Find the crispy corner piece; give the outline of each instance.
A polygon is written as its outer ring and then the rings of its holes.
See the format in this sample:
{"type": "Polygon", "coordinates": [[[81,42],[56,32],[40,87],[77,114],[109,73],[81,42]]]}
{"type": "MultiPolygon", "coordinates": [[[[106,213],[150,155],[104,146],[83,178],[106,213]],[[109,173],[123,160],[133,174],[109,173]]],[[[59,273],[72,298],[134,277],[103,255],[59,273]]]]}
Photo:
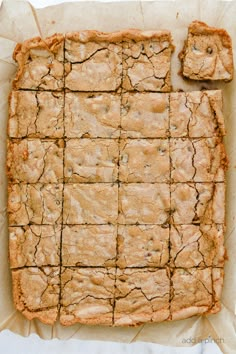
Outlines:
{"type": "Polygon", "coordinates": [[[13,54],[13,58],[18,64],[18,71],[13,82],[13,89],[27,89],[60,90],[63,88],[64,62],[64,36],[61,34],[55,34],[52,36],[44,39],[37,37],[27,40],[22,43],[17,44],[13,54]]]}
{"type": "Polygon", "coordinates": [[[230,37],[226,30],[210,27],[205,23],[197,21],[193,21],[188,28],[188,35],[183,48],[179,55],[179,57],[182,63],[182,73],[184,77],[195,80],[218,80],[231,81],[233,78],[234,67],[233,62],[232,42],[230,37]]]}
{"type": "Polygon", "coordinates": [[[31,267],[19,269],[12,271],[13,291],[13,297],[16,308],[23,313],[26,318],[30,320],[36,318],[46,324],[52,324],[56,321],[58,313],[59,297],[59,267],[43,267],[39,268],[31,267]]]}

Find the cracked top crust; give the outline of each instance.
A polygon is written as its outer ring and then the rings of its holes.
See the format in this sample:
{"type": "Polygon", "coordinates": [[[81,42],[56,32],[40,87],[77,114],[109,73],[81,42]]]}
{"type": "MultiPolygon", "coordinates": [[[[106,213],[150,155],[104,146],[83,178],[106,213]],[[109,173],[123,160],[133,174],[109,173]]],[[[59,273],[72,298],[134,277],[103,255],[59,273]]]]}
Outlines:
{"type": "Polygon", "coordinates": [[[118,237],[117,241],[118,245],[118,256],[117,263],[118,267],[122,268],[133,267],[164,267],[167,263],[169,259],[169,227],[166,228],[158,225],[118,225],[118,237]]]}
{"type": "Polygon", "coordinates": [[[7,168],[8,176],[10,182],[17,183],[35,183],[39,182],[44,183],[58,183],[63,181],[63,140],[59,140],[57,141],[53,140],[27,139],[8,140],[7,168]]]}
{"type": "Polygon", "coordinates": [[[38,266],[38,267],[50,265],[51,266],[59,266],[60,260],[60,247],[61,225],[26,225],[28,226],[14,227],[9,227],[9,250],[10,262],[11,268],[18,268],[32,266],[38,266]]]}
{"type": "Polygon", "coordinates": [[[64,103],[63,94],[58,92],[21,91],[12,90],[9,107],[10,108],[8,126],[8,134],[10,138],[38,137],[39,138],[63,138],[63,105],[64,103]]]}
{"type": "MultiPolygon", "coordinates": [[[[140,324],[185,318],[196,314],[215,313],[219,311],[224,261],[226,257],[224,245],[225,171],[227,164],[222,138],[225,132],[222,104],[222,94],[220,90],[184,92],[171,92],[170,63],[173,46],[170,31],[141,31],[132,29],[111,33],[84,31],[62,35],[58,34],[46,39],[34,38],[18,45],[13,56],[19,65],[10,99],[7,166],[8,180],[9,254],[15,306],[29,319],[37,318],[46,324],[52,324],[58,319],[65,326],[81,323],[88,325],[133,326],[140,324]]],[[[203,37],[223,44],[223,52],[227,46],[224,33],[211,33],[211,29],[198,22],[191,31],[196,33],[202,27],[202,33],[188,35],[200,39],[200,45],[203,37]]],[[[221,53],[211,52],[207,56],[220,58],[221,53]]]]}
{"type": "Polygon", "coordinates": [[[58,313],[59,291],[59,267],[43,267],[39,268],[29,267],[29,268],[14,270],[12,271],[13,293],[14,301],[17,309],[23,313],[30,320],[37,318],[46,324],[53,324],[56,320],[58,313]]]}
{"type": "Polygon", "coordinates": [[[188,36],[183,49],[179,56],[182,62],[182,72],[185,77],[195,80],[220,80],[229,81],[233,79],[233,73],[234,69],[233,60],[232,42],[230,36],[225,30],[212,27],[209,27],[206,23],[195,21],[190,24],[188,31],[188,36]]]}
{"type": "Polygon", "coordinates": [[[173,296],[170,307],[172,318],[174,320],[178,320],[205,313],[214,313],[216,308],[220,309],[220,306],[218,302],[222,287],[222,282],[214,282],[214,278],[223,280],[223,272],[222,268],[218,273],[218,268],[207,268],[203,269],[193,268],[188,269],[174,269],[172,277],[173,287],[173,296]]]}
{"type": "Polygon", "coordinates": [[[87,324],[100,324],[112,325],[112,317],[114,296],[115,276],[115,268],[110,268],[106,269],[100,268],[95,269],[93,268],[62,268],[62,273],[61,277],[62,281],[62,287],[60,317],[61,324],[68,326],[77,323],[77,322],[87,324]]]}
{"type": "Polygon", "coordinates": [[[31,89],[54,90],[61,90],[63,87],[64,64],[63,66],[64,56],[63,50],[64,44],[64,36],[61,34],[56,34],[43,40],[41,37],[37,37],[27,40],[22,43],[17,44],[12,58],[18,63],[18,70],[15,78],[13,82],[13,89],[31,89]]]}
{"type": "Polygon", "coordinates": [[[175,92],[170,94],[170,137],[185,137],[195,138],[219,136],[225,135],[225,129],[223,111],[223,105],[222,90],[205,90],[203,91],[181,92],[175,92]]]}
{"type": "Polygon", "coordinates": [[[127,325],[137,325],[144,322],[158,322],[166,320],[169,316],[169,304],[170,280],[166,270],[164,269],[139,269],[133,269],[117,270],[116,288],[115,292],[116,300],[114,315],[114,326],[127,325]]]}
{"type": "Polygon", "coordinates": [[[62,233],[63,244],[62,245],[62,264],[65,266],[87,266],[115,267],[116,251],[116,245],[117,227],[112,225],[75,225],[71,226],[64,226],[62,233]]]}

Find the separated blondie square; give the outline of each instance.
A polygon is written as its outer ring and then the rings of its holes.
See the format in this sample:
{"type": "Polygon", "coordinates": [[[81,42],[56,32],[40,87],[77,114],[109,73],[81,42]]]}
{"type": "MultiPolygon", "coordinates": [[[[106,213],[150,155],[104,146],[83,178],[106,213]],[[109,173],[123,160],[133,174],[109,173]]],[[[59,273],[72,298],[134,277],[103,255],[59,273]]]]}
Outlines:
{"type": "Polygon", "coordinates": [[[195,80],[221,80],[228,81],[232,80],[234,68],[233,61],[233,55],[232,42],[230,37],[226,30],[217,28],[211,27],[204,23],[199,21],[194,21],[189,25],[187,38],[183,49],[179,56],[182,62],[182,68],[183,76],[195,80]]]}

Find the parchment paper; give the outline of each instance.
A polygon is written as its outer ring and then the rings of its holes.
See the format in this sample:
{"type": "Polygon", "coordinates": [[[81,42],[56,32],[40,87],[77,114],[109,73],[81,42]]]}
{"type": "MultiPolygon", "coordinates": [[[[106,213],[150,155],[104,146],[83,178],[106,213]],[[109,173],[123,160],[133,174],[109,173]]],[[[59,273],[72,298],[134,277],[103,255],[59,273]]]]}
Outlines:
{"type": "MultiPolygon", "coordinates": [[[[45,339],[55,338],[64,339],[74,338],[118,341],[122,342],[147,341],[168,345],[180,346],[193,345],[210,335],[215,339],[224,353],[236,353],[236,318],[235,314],[236,306],[236,234],[235,225],[236,201],[236,77],[232,83],[203,84],[209,88],[222,88],[224,96],[224,110],[227,132],[227,136],[225,140],[228,156],[230,160],[230,167],[227,174],[227,229],[225,240],[229,259],[225,267],[225,277],[221,312],[215,315],[195,317],[185,320],[155,324],[148,324],[134,328],[113,328],[97,326],[76,325],[66,328],[57,323],[53,326],[44,325],[37,320],[28,321],[18,312],[14,308],[11,291],[11,284],[8,260],[8,235],[6,213],[6,189],[5,164],[6,142],[6,129],[8,109],[8,97],[11,87],[11,81],[16,70],[16,66],[11,57],[15,44],[31,37],[38,36],[46,37],[55,33],[88,29],[95,29],[105,31],[119,30],[124,28],[155,29],[171,29],[176,49],[173,56],[172,69],[172,80],[174,89],[194,90],[202,88],[202,84],[184,82],[178,73],[180,66],[177,55],[182,47],[187,31],[187,26],[192,20],[196,19],[206,22],[210,25],[226,28],[236,44],[236,1],[197,0],[110,2],[92,2],[68,3],[41,9],[35,9],[28,3],[24,1],[11,0],[0,2],[0,166],[1,170],[0,179],[0,324],[0,330],[7,329],[25,336],[34,333],[45,339]]],[[[234,59],[236,54],[234,49],[234,59]]]]}

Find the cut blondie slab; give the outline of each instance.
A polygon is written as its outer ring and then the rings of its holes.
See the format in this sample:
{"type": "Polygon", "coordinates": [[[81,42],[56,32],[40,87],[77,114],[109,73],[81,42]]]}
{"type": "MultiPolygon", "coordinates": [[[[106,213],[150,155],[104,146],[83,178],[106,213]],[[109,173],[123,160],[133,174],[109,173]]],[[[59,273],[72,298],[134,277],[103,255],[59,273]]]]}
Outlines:
{"type": "Polygon", "coordinates": [[[225,135],[225,129],[223,111],[223,99],[221,90],[203,90],[205,91],[182,92],[178,92],[170,93],[170,137],[185,137],[196,138],[220,136],[225,135]]]}
{"type": "Polygon", "coordinates": [[[177,269],[173,269],[173,274],[171,278],[172,284],[172,297],[170,307],[171,316],[172,320],[178,320],[201,314],[214,313],[217,307],[219,311],[219,298],[222,288],[223,270],[218,268],[208,268],[202,269],[198,268],[184,269],[177,269]],[[212,279],[220,279],[220,281],[215,281],[212,279]]]}
{"type": "Polygon", "coordinates": [[[164,224],[168,221],[169,217],[170,203],[170,188],[169,184],[161,183],[149,184],[151,183],[134,183],[130,184],[121,184],[119,191],[119,210],[118,223],[126,225],[133,224],[164,224]]]}
{"type": "Polygon", "coordinates": [[[136,325],[147,322],[160,322],[168,319],[170,312],[169,308],[170,290],[170,280],[169,275],[166,269],[139,269],[125,269],[123,270],[117,269],[115,297],[114,322],[114,326],[129,325],[136,325]]]}
{"type": "Polygon", "coordinates": [[[65,127],[65,136],[69,138],[78,138],[82,137],[93,138],[118,138],[120,134],[119,126],[120,124],[120,95],[118,94],[95,92],[86,93],[78,92],[65,92],[65,119],[64,123],[65,127]]]}
{"type": "Polygon", "coordinates": [[[182,72],[185,77],[195,80],[221,80],[228,81],[232,80],[234,68],[233,61],[233,57],[232,42],[230,37],[226,30],[208,26],[207,24],[199,21],[194,21],[189,25],[187,38],[183,49],[179,56],[182,62],[182,72]]]}
{"type": "Polygon", "coordinates": [[[223,143],[222,138],[206,138],[192,139],[180,138],[176,139],[172,138],[170,142],[171,176],[173,182],[223,182],[225,178],[225,171],[227,168],[227,160],[223,143]]]}
{"type": "Polygon", "coordinates": [[[28,91],[18,90],[20,91],[12,91],[10,98],[9,109],[10,107],[8,126],[8,134],[10,138],[22,138],[26,137],[35,138],[62,138],[64,133],[63,121],[64,98],[62,93],[58,92],[28,91]]]}
{"type": "Polygon", "coordinates": [[[62,268],[61,281],[61,288],[62,292],[61,297],[60,320],[61,324],[66,325],[71,325],[77,323],[77,322],[87,324],[100,324],[112,325],[114,296],[115,278],[115,268],[62,268]]]}
{"type": "Polygon", "coordinates": [[[223,242],[224,225],[225,171],[227,164],[222,139],[225,132],[222,108],[222,94],[220,90],[170,93],[170,59],[173,48],[169,31],[151,31],[125,30],[114,33],[84,31],[54,36],[47,40],[31,39],[16,48],[15,55],[20,64],[10,99],[7,168],[9,183],[8,199],[10,263],[13,277],[14,299],[16,306],[28,319],[37,318],[52,325],[57,319],[65,326],[81,323],[88,325],[128,326],[188,317],[195,314],[219,312],[225,254],[223,242]]]}
{"type": "Polygon", "coordinates": [[[220,224],[224,224],[225,220],[225,183],[177,183],[175,184],[171,184],[171,204],[172,222],[175,224],[198,224],[200,223],[213,225],[213,223],[220,224]]]}
{"type": "Polygon", "coordinates": [[[97,182],[113,182],[117,181],[118,173],[118,159],[119,151],[118,142],[113,139],[86,139],[70,139],[66,141],[65,152],[65,165],[64,176],[66,182],[94,183],[97,182]]]}
{"type": "Polygon", "coordinates": [[[115,91],[120,87],[122,75],[122,46],[121,44],[122,38],[119,33],[110,34],[94,31],[80,31],[82,32],[68,33],[66,34],[65,43],[65,60],[67,61],[65,65],[65,87],[73,91],[115,91]]]}
{"type": "Polygon", "coordinates": [[[153,183],[156,182],[168,182],[170,179],[170,166],[169,143],[167,139],[125,139],[120,142],[119,148],[120,152],[119,167],[119,180],[126,183],[141,182],[153,183]]]}
{"type": "Polygon", "coordinates": [[[119,268],[146,267],[164,267],[169,262],[169,226],[165,227],[157,225],[118,225],[118,237],[117,241],[118,247],[117,264],[119,268]]]}
{"type": "Polygon", "coordinates": [[[60,267],[42,267],[38,268],[34,267],[29,267],[21,269],[12,270],[13,296],[16,308],[24,314],[26,318],[31,319],[29,320],[36,318],[46,324],[53,324],[56,320],[58,314],[58,310],[60,286],[59,275],[60,271],[60,267]]]}
{"type": "Polygon", "coordinates": [[[116,249],[117,227],[113,225],[68,225],[63,227],[62,238],[62,265],[67,266],[80,266],[91,267],[95,266],[106,267],[114,267],[116,259],[116,249]]]}
{"type": "Polygon", "coordinates": [[[34,266],[59,266],[60,262],[60,249],[61,229],[61,225],[26,225],[28,226],[10,227],[9,230],[9,252],[10,264],[11,268],[18,268],[34,266]]]}
{"type": "Polygon", "coordinates": [[[148,92],[142,93],[136,93],[128,92],[122,94],[121,127],[121,138],[164,138],[169,136],[169,94],[148,92]]]}
{"type": "Polygon", "coordinates": [[[64,197],[63,220],[64,224],[107,224],[109,223],[116,224],[118,215],[118,184],[100,183],[95,183],[93,184],[65,184],[64,191],[64,197]]]}
{"type": "Polygon", "coordinates": [[[168,92],[171,90],[170,74],[170,61],[173,48],[170,31],[161,31],[157,32],[147,31],[142,32],[134,30],[123,35],[123,79],[122,86],[125,90],[132,91],[147,91],[168,92]]]}
{"type": "Polygon", "coordinates": [[[8,143],[7,170],[9,181],[13,183],[59,183],[63,181],[63,152],[64,142],[62,139],[58,140],[25,139],[9,140],[8,143]]]}
{"type": "Polygon", "coordinates": [[[64,36],[61,34],[56,34],[45,39],[38,37],[30,39],[16,46],[13,56],[14,60],[18,63],[18,70],[15,78],[13,82],[13,88],[16,89],[49,90],[53,90],[57,91],[63,89],[64,81],[64,36]]]}
{"type": "Polygon", "coordinates": [[[10,226],[22,226],[30,224],[35,224],[39,225],[46,224],[50,225],[61,224],[62,220],[62,196],[63,184],[32,184],[34,185],[26,184],[10,184],[8,187],[8,217],[10,226]]]}
{"type": "Polygon", "coordinates": [[[171,267],[187,268],[196,267],[223,267],[225,254],[224,243],[224,225],[220,224],[203,225],[205,224],[195,225],[191,224],[189,225],[171,225],[170,234],[170,253],[171,259],[170,261],[171,267]]]}

